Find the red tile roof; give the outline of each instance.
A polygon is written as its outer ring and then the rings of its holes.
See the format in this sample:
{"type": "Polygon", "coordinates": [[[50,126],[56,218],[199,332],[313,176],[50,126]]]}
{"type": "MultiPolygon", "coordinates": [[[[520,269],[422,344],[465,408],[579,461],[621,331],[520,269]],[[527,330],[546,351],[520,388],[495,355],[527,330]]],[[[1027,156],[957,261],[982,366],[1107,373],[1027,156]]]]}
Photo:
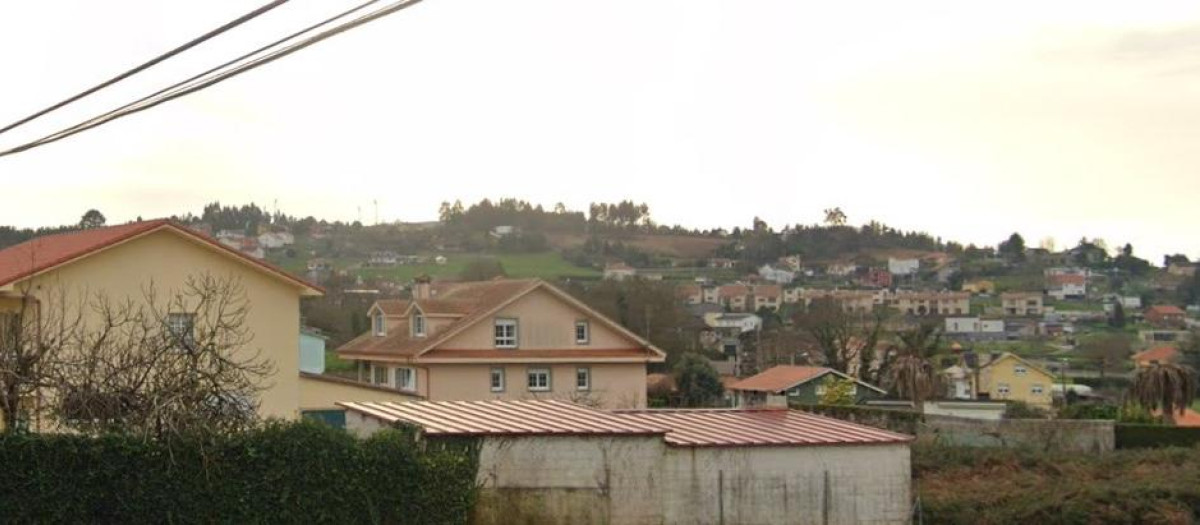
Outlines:
{"type": "Polygon", "coordinates": [[[1048,276],[1047,281],[1053,285],[1060,285],[1069,284],[1082,285],[1086,284],[1087,279],[1084,275],[1074,274],[1055,274],[1048,276]]]}
{"type": "Polygon", "coordinates": [[[668,445],[686,447],[778,446],[835,445],[905,443],[913,440],[911,436],[794,410],[772,409],[660,409],[656,410],[614,411],[643,424],[670,428],[664,439],[668,445]]]}
{"type": "Polygon", "coordinates": [[[296,277],[283,270],[268,263],[255,259],[222,244],[213,238],[167,219],[158,219],[107,227],[90,229],[67,233],[43,236],[0,250],[0,286],[4,286],[114,246],[120,243],[160,229],[170,229],[212,246],[227,254],[235,256],[241,260],[300,286],[321,293],[321,288],[296,277]]]}
{"type": "Polygon", "coordinates": [[[1159,315],[1177,315],[1181,316],[1186,314],[1183,310],[1173,305],[1155,305],[1148,308],[1146,313],[1153,313],[1159,315]]]}
{"type": "Polygon", "coordinates": [[[762,409],[758,410],[727,409],[603,411],[557,400],[498,401],[483,401],[380,403],[338,402],[338,406],[391,423],[405,422],[421,426],[427,435],[511,436],[516,435],[662,435],[667,445],[680,447],[801,446],[906,443],[912,440],[910,436],[793,410],[762,409]]]}
{"type": "Polygon", "coordinates": [[[1161,363],[1166,363],[1175,361],[1178,357],[1179,352],[1175,347],[1167,346],[1161,346],[1153,348],[1134,354],[1131,358],[1136,362],[1149,363],[1155,361],[1161,363]]]}
{"type": "Polygon", "coordinates": [[[1176,426],[1183,427],[1200,427],[1200,414],[1190,408],[1184,410],[1182,414],[1175,414],[1173,418],[1176,426]]]}
{"type": "Polygon", "coordinates": [[[411,304],[411,301],[405,300],[395,300],[386,299],[376,301],[375,305],[378,306],[385,316],[398,316],[403,315],[411,304]]]}
{"type": "Polygon", "coordinates": [[[377,418],[388,423],[405,422],[421,426],[426,434],[433,435],[583,435],[594,434],[659,435],[667,433],[665,428],[643,423],[607,412],[557,400],[535,400],[501,401],[486,401],[419,402],[399,403],[364,403],[338,402],[339,406],[377,418]]]}
{"type": "Polygon", "coordinates": [[[736,390],[771,392],[777,392],[789,389],[799,384],[831,372],[832,369],[824,367],[800,366],[775,366],[763,372],[729,385],[729,389],[736,390]]]}
{"type": "Polygon", "coordinates": [[[457,349],[434,349],[421,355],[423,360],[446,359],[461,359],[465,360],[484,359],[494,360],[517,359],[539,359],[546,360],[563,359],[575,361],[597,358],[608,359],[617,358],[640,359],[656,359],[657,355],[652,350],[635,348],[623,349],[595,349],[587,348],[577,349],[569,348],[567,349],[483,349],[479,350],[457,349]]]}

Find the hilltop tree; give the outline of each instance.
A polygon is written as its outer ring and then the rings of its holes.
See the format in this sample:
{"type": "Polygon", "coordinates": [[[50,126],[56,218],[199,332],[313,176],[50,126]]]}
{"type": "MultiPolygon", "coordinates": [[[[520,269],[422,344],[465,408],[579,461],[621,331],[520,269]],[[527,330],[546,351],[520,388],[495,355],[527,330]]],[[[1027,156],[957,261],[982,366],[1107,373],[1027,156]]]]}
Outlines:
{"type": "Polygon", "coordinates": [[[1124,328],[1127,322],[1123,304],[1118,300],[1113,305],[1113,311],[1108,320],[1110,326],[1117,328],[1124,328]]]}
{"type": "Polygon", "coordinates": [[[840,207],[829,208],[824,210],[825,218],[825,224],[828,226],[844,226],[847,222],[847,216],[840,207]]]}
{"type": "Polygon", "coordinates": [[[1132,348],[1130,339],[1126,336],[1119,334],[1099,336],[1085,340],[1080,346],[1080,353],[1092,361],[1096,362],[1102,378],[1109,372],[1121,372],[1124,368],[1124,364],[1128,361],[1132,348]]]}
{"type": "Polygon", "coordinates": [[[95,209],[89,209],[81,218],[79,225],[80,228],[85,229],[90,229],[103,227],[106,223],[106,219],[102,213],[95,209]]]}
{"type": "Polygon", "coordinates": [[[1011,260],[1015,260],[1019,261],[1024,259],[1026,249],[1025,242],[1022,236],[1014,232],[1007,240],[1000,243],[997,250],[1000,254],[1005,256],[1011,260]]]}
{"type": "Polygon", "coordinates": [[[459,276],[463,281],[484,281],[499,277],[503,277],[507,276],[506,272],[502,264],[496,259],[488,257],[486,258],[480,258],[471,260],[462,271],[459,276]]]}

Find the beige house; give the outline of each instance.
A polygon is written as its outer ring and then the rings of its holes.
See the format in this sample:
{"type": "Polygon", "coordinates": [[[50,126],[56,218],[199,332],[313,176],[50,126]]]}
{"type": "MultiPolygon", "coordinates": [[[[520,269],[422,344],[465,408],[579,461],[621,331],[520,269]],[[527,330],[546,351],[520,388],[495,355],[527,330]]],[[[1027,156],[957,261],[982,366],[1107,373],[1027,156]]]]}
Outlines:
{"type": "Polygon", "coordinates": [[[562,291],[538,279],[451,283],[416,282],[412,300],[379,300],[370,309],[371,330],[337,349],[339,356],[359,362],[360,380],[434,401],[458,401],[500,399],[562,399],[609,408],[636,408],[646,406],[646,364],[665,360],[665,354],[645,340],[562,291]]]}
{"type": "Polygon", "coordinates": [[[751,288],[747,285],[741,284],[720,285],[717,290],[718,303],[729,308],[731,311],[745,311],[750,303],[751,288]]]}
{"type": "MultiPolygon", "coordinates": [[[[301,380],[299,371],[300,299],[323,294],[322,290],[275,267],[221,244],[215,239],[168,220],[153,220],[40,237],[0,251],[0,312],[19,313],[22,304],[31,301],[36,312],[54,308],[60,316],[82,311],[83,321],[94,326],[98,320],[88,298],[105,298],[114,302],[130,301],[134,304],[146,304],[146,291],[152,286],[160,298],[179,293],[189,279],[205,275],[235,281],[243,288],[249,309],[244,321],[252,340],[245,352],[254,352],[274,365],[275,373],[267,379],[258,402],[261,416],[296,418],[301,408],[301,380]]],[[[164,322],[191,329],[196,320],[184,312],[167,312],[164,322]]],[[[35,431],[53,423],[37,419],[31,422],[35,431]]]]}
{"type": "Polygon", "coordinates": [[[918,292],[910,292],[908,293],[898,293],[889,298],[888,302],[891,307],[904,314],[921,316],[926,315],[964,315],[970,313],[970,294],[965,292],[934,292],[930,293],[918,292]]]}
{"type": "Polygon", "coordinates": [[[1001,293],[1001,301],[1004,314],[1008,316],[1041,316],[1044,312],[1044,296],[1039,292],[1011,292],[1011,293],[1001,293]]]}

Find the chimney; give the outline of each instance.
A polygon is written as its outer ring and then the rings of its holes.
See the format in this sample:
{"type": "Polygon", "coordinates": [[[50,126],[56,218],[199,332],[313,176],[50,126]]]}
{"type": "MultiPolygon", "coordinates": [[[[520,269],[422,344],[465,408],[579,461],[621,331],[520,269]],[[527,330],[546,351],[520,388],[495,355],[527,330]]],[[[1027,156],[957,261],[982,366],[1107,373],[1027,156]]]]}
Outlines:
{"type": "Polygon", "coordinates": [[[414,300],[422,300],[431,298],[431,293],[430,286],[431,278],[427,275],[423,274],[414,278],[414,282],[412,288],[412,295],[414,300]]]}

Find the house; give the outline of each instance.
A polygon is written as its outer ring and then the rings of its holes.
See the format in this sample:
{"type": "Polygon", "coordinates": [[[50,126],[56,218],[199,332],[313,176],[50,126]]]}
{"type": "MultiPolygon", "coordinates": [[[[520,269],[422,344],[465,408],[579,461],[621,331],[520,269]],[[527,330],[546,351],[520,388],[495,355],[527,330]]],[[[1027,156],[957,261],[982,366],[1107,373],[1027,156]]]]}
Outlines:
{"type": "Polygon", "coordinates": [[[647,341],[564,292],[540,279],[447,283],[433,283],[421,278],[414,284],[412,300],[377,300],[368,311],[371,329],[336,350],[340,357],[358,362],[360,381],[399,390],[434,401],[547,398],[578,400],[605,407],[645,407],[646,364],[664,362],[665,354],[647,341]]]}
{"type": "Polygon", "coordinates": [[[800,303],[807,308],[815,301],[831,301],[847,313],[869,313],[878,305],[882,303],[881,294],[870,291],[836,290],[806,289],[799,292],[800,303]]]}
{"type": "Polygon", "coordinates": [[[1196,265],[1188,263],[1171,263],[1166,269],[1168,274],[1181,277],[1193,277],[1196,272],[1196,265]]]}
{"type": "Polygon", "coordinates": [[[1140,330],[1138,333],[1138,339],[1148,344],[1179,342],[1187,340],[1190,336],[1190,332],[1186,330],[1172,329],[1152,329],[1150,330],[1140,330]]]}
{"type": "Polygon", "coordinates": [[[762,308],[767,308],[772,310],[776,310],[782,305],[782,287],[778,285],[755,285],[752,290],[753,300],[753,310],[757,311],[762,308]]]}
{"type": "Polygon", "coordinates": [[[787,256],[780,257],[777,262],[784,267],[794,272],[800,272],[802,269],[802,259],[800,255],[785,255],[787,256]]]}
{"type": "Polygon", "coordinates": [[[325,353],[327,337],[318,330],[308,327],[301,327],[299,339],[299,371],[322,375],[325,371],[325,353]]]}
{"type": "Polygon", "coordinates": [[[788,284],[795,280],[796,275],[795,272],[776,268],[765,264],[758,269],[758,274],[762,279],[780,284],[788,284]]]}
{"type": "Polygon", "coordinates": [[[399,424],[416,429],[416,439],[431,443],[472,438],[477,445],[477,500],[471,522],[481,525],[520,523],[611,523],[620,524],[697,523],[859,523],[902,524],[911,521],[910,436],[793,410],[671,409],[606,411],[560,401],[525,400],[448,403],[345,403],[348,430],[361,436],[399,424]]]}
{"type": "Polygon", "coordinates": [[[1103,298],[1105,312],[1112,313],[1115,309],[1115,305],[1119,305],[1127,311],[1131,309],[1142,309],[1142,302],[1140,296],[1123,296],[1116,294],[1106,294],[1103,298]]]}
{"type": "Polygon", "coordinates": [[[1186,313],[1181,309],[1172,305],[1155,305],[1146,310],[1144,316],[1146,321],[1156,328],[1171,328],[1180,329],[1186,327],[1186,313]]]}
{"type": "Polygon", "coordinates": [[[737,262],[736,260],[725,258],[713,258],[709,260],[709,267],[713,268],[724,269],[731,269],[735,267],[737,262]]]}
{"type": "Polygon", "coordinates": [[[637,273],[636,269],[622,262],[614,262],[606,265],[603,272],[603,278],[609,280],[615,280],[619,281],[635,277],[637,273]]]}
{"type": "MultiPolygon", "coordinates": [[[[238,285],[249,309],[244,318],[244,328],[251,341],[245,350],[273,363],[274,372],[263,379],[263,390],[258,397],[258,413],[264,417],[295,418],[300,415],[302,382],[300,371],[300,300],[321,295],[323,290],[278,268],[168,219],[161,219],[45,236],[0,250],[0,309],[16,315],[29,300],[43,309],[57,308],[62,316],[77,312],[90,327],[99,323],[99,314],[83,300],[129,301],[136,306],[161,308],[172,330],[184,334],[196,328],[199,306],[190,311],[168,302],[172,294],[184,294],[190,283],[209,276],[238,285]],[[56,297],[79,297],[80,303],[62,304],[56,297]],[[152,284],[157,297],[147,296],[152,284]]],[[[53,428],[54,422],[35,416],[34,429],[53,428]]],[[[51,392],[39,392],[39,399],[54,397],[51,392]]]]}
{"type": "Polygon", "coordinates": [[[974,294],[994,294],[996,289],[994,282],[989,280],[974,280],[972,281],[964,282],[962,286],[962,291],[974,294]]]}
{"type": "Polygon", "coordinates": [[[963,292],[901,292],[888,297],[887,302],[890,307],[906,315],[924,316],[929,315],[962,315],[970,313],[970,294],[963,292]]]}
{"type": "Polygon", "coordinates": [[[826,275],[843,277],[853,275],[858,271],[859,266],[852,262],[837,262],[827,265],[825,271],[826,275]]]}
{"type": "Polygon", "coordinates": [[[1157,364],[1165,364],[1178,362],[1180,355],[1178,349],[1172,346],[1158,346],[1134,354],[1131,358],[1137,368],[1147,368],[1157,364]]]}
{"type": "Polygon", "coordinates": [[[786,304],[795,304],[801,301],[802,288],[796,287],[790,287],[783,289],[783,302],[786,304]]]}
{"type": "Polygon", "coordinates": [[[988,319],[977,317],[946,317],[944,321],[944,333],[951,338],[963,339],[972,341],[995,340],[1002,340],[1006,338],[1005,322],[1001,319],[988,319]]]}
{"type": "Polygon", "coordinates": [[[294,244],[294,235],[288,232],[281,231],[277,232],[267,232],[262,234],[257,237],[260,245],[267,249],[278,249],[294,244]]]}
{"type": "Polygon", "coordinates": [[[750,287],[743,284],[730,284],[717,287],[717,296],[718,304],[725,306],[733,311],[745,311],[750,302],[750,287]]]}
{"type": "Polygon", "coordinates": [[[1087,292],[1087,278],[1085,274],[1061,273],[1063,274],[1051,274],[1046,277],[1047,295],[1055,298],[1059,300],[1074,299],[1082,299],[1086,298],[1087,292]]]}
{"type": "Polygon", "coordinates": [[[1038,292],[1006,292],[1001,294],[1001,302],[1004,315],[1009,316],[1017,316],[1040,317],[1044,312],[1044,298],[1042,294],[1038,292]]]}
{"type": "Polygon", "coordinates": [[[893,284],[893,278],[892,273],[885,269],[872,267],[867,269],[866,272],[859,277],[859,284],[865,287],[878,288],[891,288],[893,284]]]}
{"type": "Polygon", "coordinates": [[[974,399],[975,397],[971,386],[973,382],[972,372],[968,367],[959,365],[954,365],[942,370],[943,384],[946,388],[945,396],[949,399],[965,400],[974,399]]]}
{"type": "Polygon", "coordinates": [[[703,303],[703,299],[702,286],[697,284],[685,284],[677,287],[676,292],[677,296],[683,303],[691,305],[697,305],[703,303]]]}
{"type": "Polygon", "coordinates": [[[712,313],[704,316],[704,323],[711,328],[722,330],[731,330],[738,334],[759,330],[762,326],[762,320],[758,315],[747,313],[712,313]]]}
{"type": "Polygon", "coordinates": [[[915,258],[888,258],[888,270],[892,275],[899,276],[908,276],[916,274],[920,268],[920,260],[915,258]]]}
{"type": "Polygon", "coordinates": [[[500,225],[496,226],[489,232],[491,236],[498,239],[512,235],[516,232],[516,228],[511,225],[500,225]]]}
{"type": "Polygon", "coordinates": [[[886,391],[880,388],[861,381],[837,370],[824,367],[782,365],[773,367],[763,372],[743,379],[729,386],[737,395],[737,406],[746,407],[764,406],[778,402],[794,402],[806,404],[819,404],[829,384],[840,380],[849,380],[855,383],[851,391],[856,403],[861,403],[868,399],[877,399],[886,395],[886,391]]]}
{"type": "Polygon", "coordinates": [[[375,251],[369,257],[367,265],[381,267],[389,267],[397,265],[399,257],[396,253],[389,251],[375,251]]]}
{"type": "Polygon", "coordinates": [[[1034,406],[1049,408],[1052,403],[1052,385],[1055,380],[1054,375],[1047,371],[1014,354],[1006,352],[994,358],[979,368],[977,375],[978,381],[976,390],[978,394],[992,400],[1021,401],[1034,406]]]}

